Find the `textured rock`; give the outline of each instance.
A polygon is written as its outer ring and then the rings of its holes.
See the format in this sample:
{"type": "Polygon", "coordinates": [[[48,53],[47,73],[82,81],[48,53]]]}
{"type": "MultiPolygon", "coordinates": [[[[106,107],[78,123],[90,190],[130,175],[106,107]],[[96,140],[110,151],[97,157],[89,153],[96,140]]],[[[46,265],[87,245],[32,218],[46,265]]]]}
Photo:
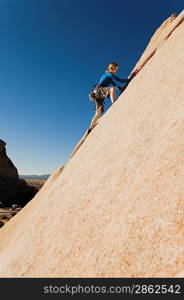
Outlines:
{"type": "Polygon", "coordinates": [[[143,54],[138,62],[135,67],[135,68],[142,69],[144,66],[148,61],[155,53],[167,40],[174,30],[183,22],[184,18],[184,11],[182,11],[182,12],[176,19],[172,14],[170,18],[169,18],[161,25],[160,30],[158,29],[154,35],[153,38],[153,40],[151,39],[143,54]]]}
{"type": "Polygon", "coordinates": [[[152,37],[146,49],[147,50],[155,40],[157,40],[160,35],[163,31],[177,16],[176,14],[172,14],[170,17],[165,20],[162,24],[156,31],[152,37]]]}
{"type": "Polygon", "coordinates": [[[184,269],[184,224],[183,220],[184,210],[184,193],[183,189],[184,175],[184,125],[183,120],[184,98],[184,31],[183,12],[161,32],[147,53],[143,55],[138,64],[142,69],[119,98],[102,117],[99,123],[90,134],[84,143],[61,172],[55,171],[36,195],[21,211],[0,229],[0,277],[173,277],[184,269]],[[149,57],[153,49],[155,54],[149,57]]]}

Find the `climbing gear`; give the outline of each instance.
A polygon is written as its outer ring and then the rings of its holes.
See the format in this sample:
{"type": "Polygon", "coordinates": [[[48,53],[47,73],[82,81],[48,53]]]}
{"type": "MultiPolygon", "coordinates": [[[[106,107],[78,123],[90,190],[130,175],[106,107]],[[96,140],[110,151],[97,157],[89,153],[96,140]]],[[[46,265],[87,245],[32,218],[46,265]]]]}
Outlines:
{"type": "Polygon", "coordinates": [[[95,101],[99,99],[103,99],[109,96],[110,94],[110,87],[106,87],[96,84],[98,85],[93,85],[92,90],[92,91],[88,96],[90,101],[95,101]]]}
{"type": "Polygon", "coordinates": [[[90,101],[92,101],[94,105],[93,104],[93,109],[96,110],[99,108],[101,108],[101,112],[103,113],[104,112],[105,98],[108,97],[110,98],[110,87],[107,87],[97,84],[92,87],[92,91],[88,96],[90,101]]]}

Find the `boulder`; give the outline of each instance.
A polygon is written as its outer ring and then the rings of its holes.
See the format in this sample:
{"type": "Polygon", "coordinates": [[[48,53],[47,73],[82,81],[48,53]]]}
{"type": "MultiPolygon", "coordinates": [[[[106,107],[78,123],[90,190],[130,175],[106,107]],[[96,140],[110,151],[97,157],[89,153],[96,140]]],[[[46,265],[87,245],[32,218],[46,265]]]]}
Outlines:
{"type": "Polygon", "coordinates": [[[177,273],[183,275],[184,263],[184,224],[183,220],[184,210],[184,193],[183,189],[184,175],[184,124],[183,119],[184,97],[184,11],[164,28],[142,56],[137,64],[140,71],[117,100],[102,117],[99,123],[92,131],[83,144],[65,166],[64,170],[55,171],[50,177],[43,187],[23,209],[0,229],[0,277],[122,277],[175,277],[177,273]]]}

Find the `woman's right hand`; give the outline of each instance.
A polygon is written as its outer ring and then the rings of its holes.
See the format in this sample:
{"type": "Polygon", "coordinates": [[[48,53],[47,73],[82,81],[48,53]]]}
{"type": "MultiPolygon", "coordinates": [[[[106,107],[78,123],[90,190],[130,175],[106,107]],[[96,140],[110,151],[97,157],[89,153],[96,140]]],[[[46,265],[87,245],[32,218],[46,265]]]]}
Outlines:
{"type": "Polygon", "coordinates": [[[134,75],[138,75],[137,74],[140,70],[139,69],[135,69],[131,74],[129,78],[130,79],[131,79],[136,76],[134,75]]]}

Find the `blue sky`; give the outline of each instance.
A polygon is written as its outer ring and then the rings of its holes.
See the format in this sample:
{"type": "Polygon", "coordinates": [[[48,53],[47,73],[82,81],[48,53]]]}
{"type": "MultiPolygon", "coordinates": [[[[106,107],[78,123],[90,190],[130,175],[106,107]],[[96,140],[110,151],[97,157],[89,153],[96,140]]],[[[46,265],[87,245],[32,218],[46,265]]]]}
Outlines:
{"type": "MultiPolygon", "coordinates": [[[[7,144],[7,153],[18,169],[19,174],[46,174],[51,173],[57,168],[66,163],[74,147],[89,125],[94,114],[88,95],[91,90],[91,86],[98,82],[109,62],[114,61],[119,62],[119,69],[117,76],[122,78],[127,77],[142,53],[154,32],[167,17],[174,13],[180,13],[183,8],[183,0],[152,1],[96,0],[90,1],[78,0],[0,0],[0,98],[1,116],[0,120],[1,132],[1,137],[7,144]]],[[[110,100],[106,99],[106,110],[110,105],[110,100]]]]}

